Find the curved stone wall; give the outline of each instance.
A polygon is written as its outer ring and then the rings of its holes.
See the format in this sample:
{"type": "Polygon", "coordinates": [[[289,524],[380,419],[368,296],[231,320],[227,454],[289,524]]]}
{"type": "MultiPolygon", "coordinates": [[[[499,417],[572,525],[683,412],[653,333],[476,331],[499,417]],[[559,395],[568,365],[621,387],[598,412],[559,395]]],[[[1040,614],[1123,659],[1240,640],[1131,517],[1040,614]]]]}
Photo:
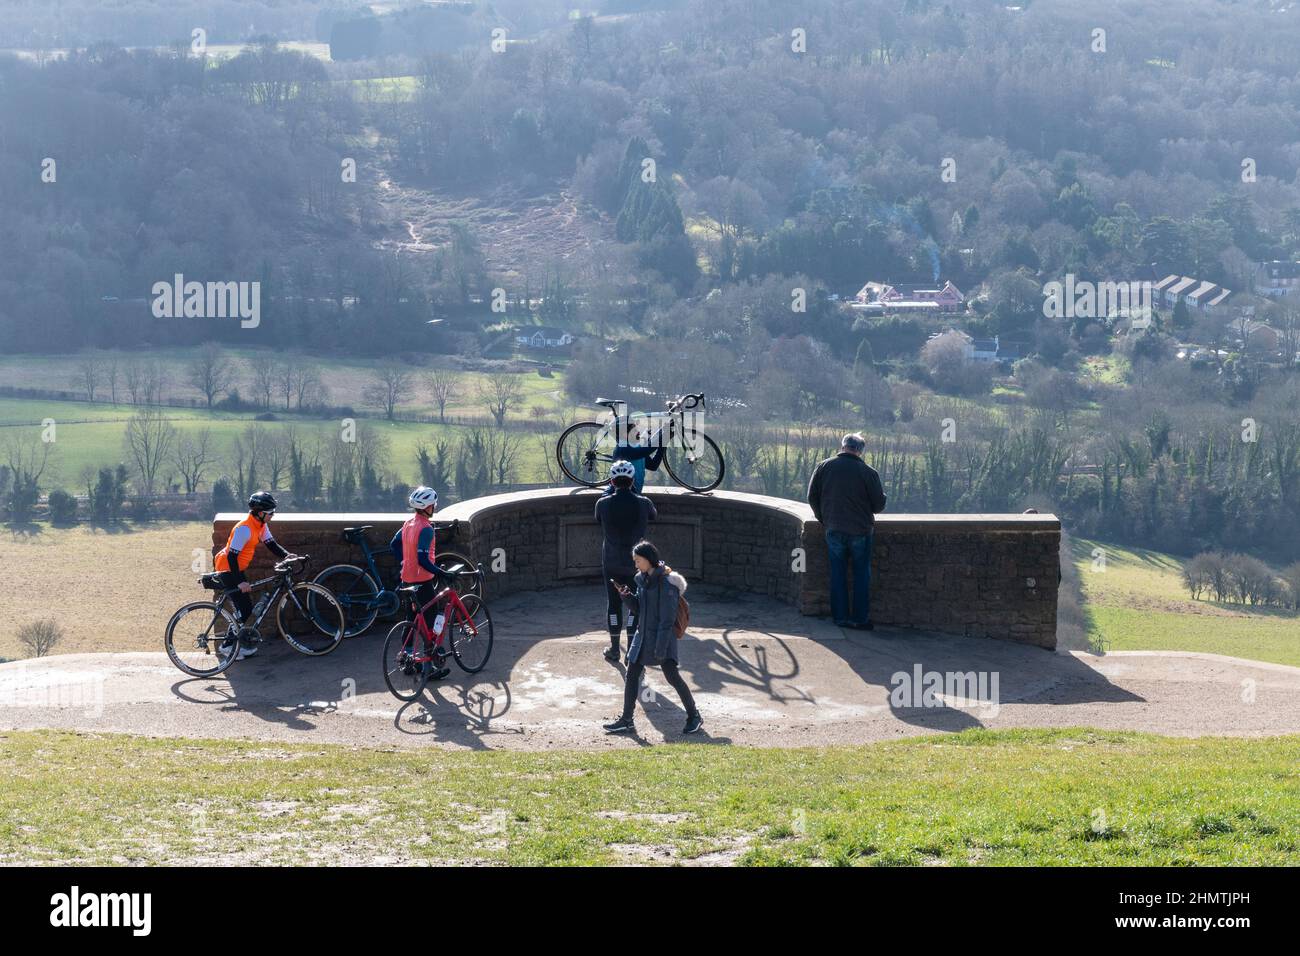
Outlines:
{"type": "MultiPolygon", "coordinates": [[[[1054,515],[883,515],[878,516],[872,560],[872,618],[879,623],[1055,647],[1060,524],[1054,515]]],[[[828,615],[827,558],[823,530],[806,505],[793,501],[733,491],[699,495],[671,488],[647,490],[660,515],[648,533],[668,562],[695,583],[762,593],[797,606],[806,615],[828,615]]],[[[457,534],[440,533],[439,545],[466,551],[485,566],[488,596],[600,580],[600,536],[592,514],[599,493],[590,489],[558,488],[490,496],[457,503],[436,514],[440,522],[461,521],[457,534]]],[[[288,549],[313,555],[312,574],[334,561],[359,562],[360,554],[339,539],[344,526],[372,524],[371,544],[383,552],[379,567],[388,574],[393,568],[385,545],[406,516],[390,514],[279,514],[273,521],[274,534],[288,549]]],[[[222,546],[239,514],[221,514],[214,523],[213,546],[222,546]]]]}

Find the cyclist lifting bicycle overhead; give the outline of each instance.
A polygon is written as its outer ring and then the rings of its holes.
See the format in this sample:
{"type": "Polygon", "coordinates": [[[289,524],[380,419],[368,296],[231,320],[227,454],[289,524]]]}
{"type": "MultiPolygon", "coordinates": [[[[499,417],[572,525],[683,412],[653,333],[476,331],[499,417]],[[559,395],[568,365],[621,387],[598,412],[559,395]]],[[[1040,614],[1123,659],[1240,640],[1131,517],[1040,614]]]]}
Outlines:
{"type": "MultiPolygon", "coordinates": [[[[662,428],[652,434],[641,428],[634,420],[628,420],[626,429],[627,433],[615,447],[613,453],[618,463],[627,463],[633,470],[633,488],[639,495],[643,488],[647,469],[653,471],[657,471],[664,457],[665,449],[663,442],[662,428]]],[[[613,494],[616,487],[612,480],[605,494],[613,494]]]]}
{"type": "MultiPolygon", "coordinates": [[[[276,542],[270,532],[269,523],[276,509],[276,499],[267,491],[258,491],[250,496],[247,503],[249,514],[232,528],[227,544],[214,558],[214,569],[225,588],[234,589],[231,598],[238,614],[241,630],[246,624],[254,611],[250,596],[251,586],[244,573],[251,563],[259,543],[263,544],[280,560],[295,557],[276,542]]],[[[241,660],[256,653],[256,648],[243,643],[237,659],[241,660]]],[[[229,635],[224,644],[229,644],[237,639],[237,635],[229,635]]]]}
{"type": "MultiPolygon", "coordinates": [[[[441,581],[446,573],[435,564],[435,531],[430,519],[437,506],[438,497],[435,490],[421,485],[409,494],[408,505],[415,513],[396,533],[390,543],[390,548],[399,565],[402,585],[417,585],[416,605],[426,605],[438,591],[434,581],[441,581]]],[[[438,668],[428,676],[430,680],[440,680],[449,675],[450,669],[441,662],[447,651],[439,644],[437,651],[438,668]]],[[[438,633],[428,615],[435,610],[431,608],[426,611],[425,618],[431,630],[438,633]]]]}

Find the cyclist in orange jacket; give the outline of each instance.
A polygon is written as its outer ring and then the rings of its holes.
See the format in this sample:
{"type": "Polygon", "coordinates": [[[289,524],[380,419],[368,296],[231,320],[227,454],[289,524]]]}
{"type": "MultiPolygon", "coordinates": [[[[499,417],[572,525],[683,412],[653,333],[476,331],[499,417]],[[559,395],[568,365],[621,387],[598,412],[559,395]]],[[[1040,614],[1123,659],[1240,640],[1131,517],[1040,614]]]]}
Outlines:
{"type": "MultiPolygon", "coordinates": [[[[249,595],[251,587],[244,573],[251,563],[259,543],[263,544],[280,560],[294,556],[275,541],[271,534],[269,524],[276,509],[276,499],[268,492],[260,491],[251,495],[248,501],[249,514],[232,528],[227,544],[214,558],[214,569],[220,576],[220,582],[225,588],[235,589],[231,597],[237,611],[242,631],[252,614],[253,606],[249,595]]],[[[245,644],[240,647],[239,660],[256,654],[256,648],[245,644]]],[[[232,636],[226,639],[226,645],[235,640],[232,636]]]]}
{"type": "MultiPolygon", "coordinates": [[[[399,564],[402,586],[418,585],[416,600],[421,607],[433,598],[444,575],[443,570],[435,565],[436,535],[430,519],[437,506],[437,492],[426,486],[419,486],[408,496],[408,506],[416,512],[399,529],[390,542],[390,549],[399,564]]],[[[429,680],[440,680],[449,675],[450,669],[441,663],[447,652],[440,642],[436,650],[437,665],[430,674],[429,680]]],[[[431,632],[435,631],[434,622],[429,616],[437,609],[432,608],[424,616],[431,632]]]]}

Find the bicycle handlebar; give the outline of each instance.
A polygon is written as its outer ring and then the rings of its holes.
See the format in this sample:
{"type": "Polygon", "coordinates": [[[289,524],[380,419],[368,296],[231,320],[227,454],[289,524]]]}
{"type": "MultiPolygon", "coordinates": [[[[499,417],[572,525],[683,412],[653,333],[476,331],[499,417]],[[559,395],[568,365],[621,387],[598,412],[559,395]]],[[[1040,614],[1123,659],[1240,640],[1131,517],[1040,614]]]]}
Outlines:
{"type": "Polygon", "coordinates": [[[294,565],[304,565],[310,560],[310,556],[304,555],[292,555],[273,565],[273,571],[278,574],[284,574],[292,572],[294,565]]]}
{"type": "Polygon", "coordinates": [[[679,396],[675,399],[671,399],[664,404],[671,410],[686,409],[691,409],[698,405],[705,406],[705,396],[702,391],[701,393],[691,393],[679,396]]]}

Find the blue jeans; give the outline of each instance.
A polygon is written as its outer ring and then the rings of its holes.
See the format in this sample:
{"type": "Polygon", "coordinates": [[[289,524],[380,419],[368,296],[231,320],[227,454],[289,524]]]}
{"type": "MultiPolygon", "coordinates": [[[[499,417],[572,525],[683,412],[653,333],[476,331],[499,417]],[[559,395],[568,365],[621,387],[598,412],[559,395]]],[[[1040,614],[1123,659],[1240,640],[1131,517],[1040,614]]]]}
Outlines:
{"type": "Polygon", "coordinates": [[[857,535],[827,530],[826,535],[829,555],[830,577],[830,600],[833,620],[837,623],[850,622],[865,625],[869,620],[870,561],[873,533],[857,535]],[[847,572],[851,562],[853,575],[853,613],[850,617],[847,572]]]}

